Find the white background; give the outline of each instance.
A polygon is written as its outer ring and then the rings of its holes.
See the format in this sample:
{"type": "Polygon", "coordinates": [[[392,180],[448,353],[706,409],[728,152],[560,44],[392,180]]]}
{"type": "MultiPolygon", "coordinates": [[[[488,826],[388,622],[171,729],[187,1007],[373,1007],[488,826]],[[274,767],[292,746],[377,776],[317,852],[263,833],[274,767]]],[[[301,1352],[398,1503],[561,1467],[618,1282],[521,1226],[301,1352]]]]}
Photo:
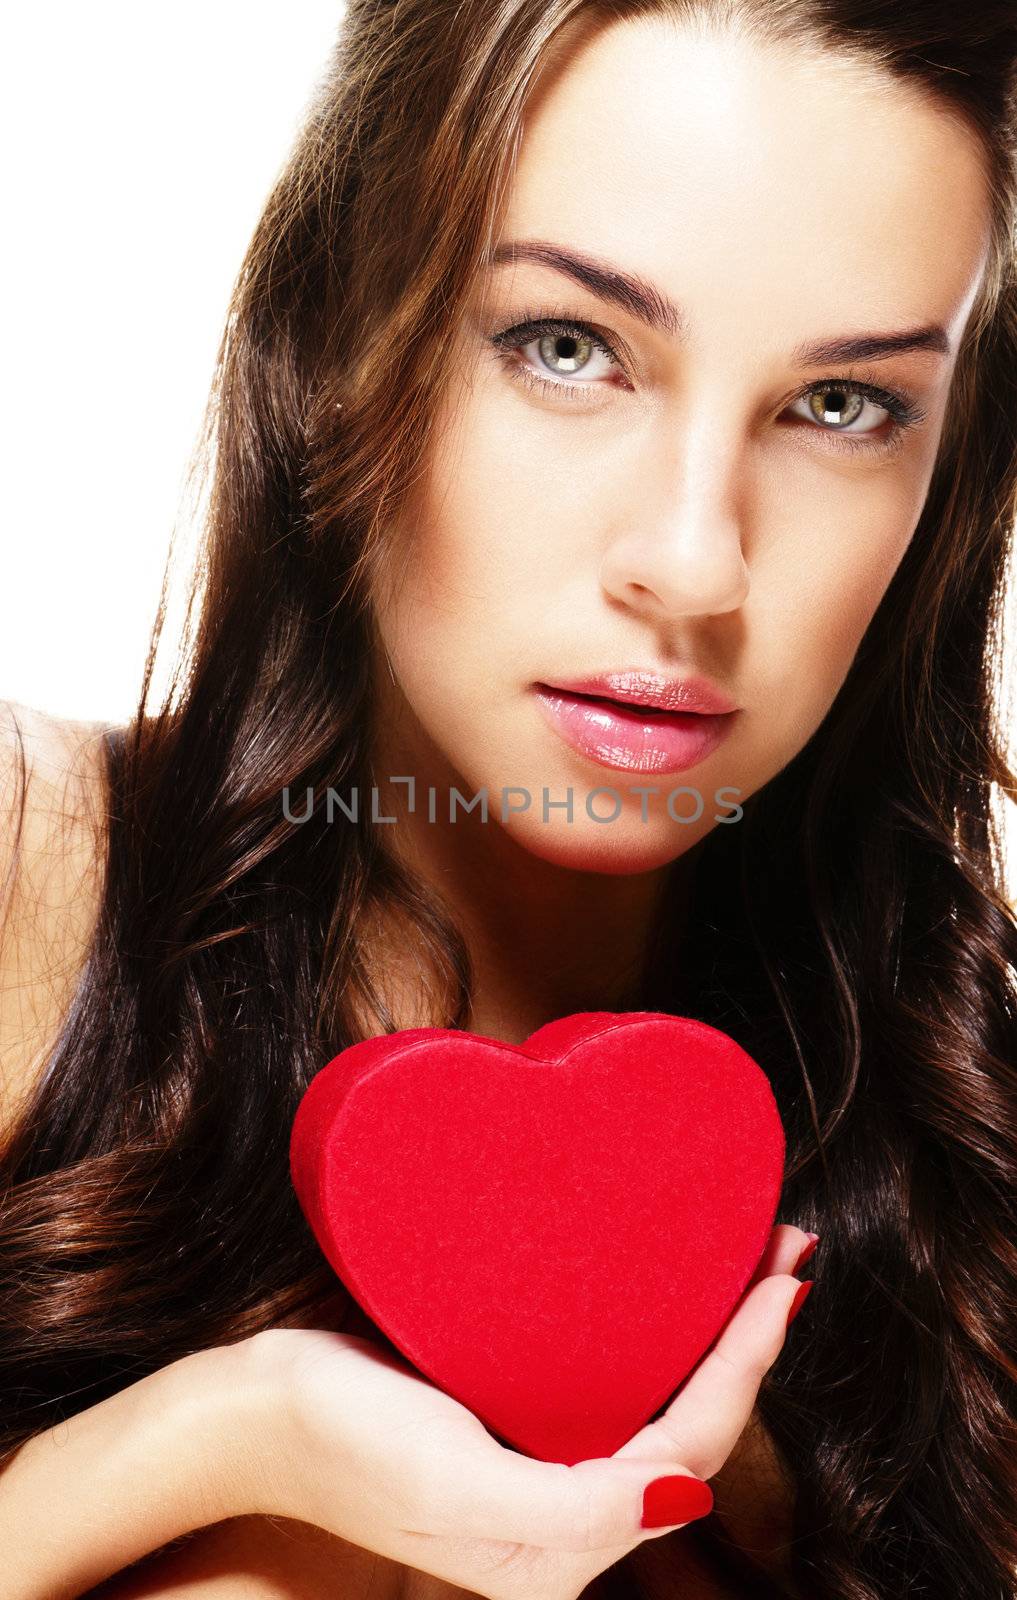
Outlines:
{"type": "Polygon", "coordinates": [[[5,309],[2,400],[3,486],[0,586],[0,696],[71,717],[126,720],[136,700],[170,538],[209,386],[231,286],[270,186],[284,161],[312,88],[324,69],[343,9],[338,0],[177,0],[169,7],[112,0],[13,7],[0,51],[0,144],[4,171],[0,301],[5,309]]]}
{"type": "MultiPolygon", "coordinates": [[[[268,190],[286,155],[313,86],[323,70],[342,14],[342,0],[179,0],[170,8],[108,0],[86,4],[63,2],[16,9],[5,30],[0,92],[5,247],[0,255],[0,302],[4,307],[2,566],[0,580],[0,696],[74,718],[126,720],[135,701],[171,531],[178,520],[182,568],[194,537],[182,496],[232,281],[268,190]]],[[[1009,807],[1011,858],[1017,857],[1017,808],[1009,807]]],[[[1017,655],[1017,624],[1011,621],[1007,643],[1017,655]]]]}

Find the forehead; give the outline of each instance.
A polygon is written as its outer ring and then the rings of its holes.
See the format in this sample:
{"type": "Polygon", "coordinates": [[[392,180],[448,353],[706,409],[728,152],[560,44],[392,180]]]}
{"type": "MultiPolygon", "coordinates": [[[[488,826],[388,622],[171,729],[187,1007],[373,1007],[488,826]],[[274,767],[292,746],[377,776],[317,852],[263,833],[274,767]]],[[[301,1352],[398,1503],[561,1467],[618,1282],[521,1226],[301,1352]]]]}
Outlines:
{"type": "Polygon", "coordinates": [[[531,99],[501,231],[503,240],[533,237],[586,250],[652,279],[689,310],[690,332],[736,310],[791,341],[849,315],[868,326],[937,319],[955,325],[967,315],[984,263],[990,217],[983,158],[976,136],[943,105],[875,68],[828,50],[761,43],[730,31],[692,32],[661,16],[644,16],[600,27],[560,54],[531,99]]]}

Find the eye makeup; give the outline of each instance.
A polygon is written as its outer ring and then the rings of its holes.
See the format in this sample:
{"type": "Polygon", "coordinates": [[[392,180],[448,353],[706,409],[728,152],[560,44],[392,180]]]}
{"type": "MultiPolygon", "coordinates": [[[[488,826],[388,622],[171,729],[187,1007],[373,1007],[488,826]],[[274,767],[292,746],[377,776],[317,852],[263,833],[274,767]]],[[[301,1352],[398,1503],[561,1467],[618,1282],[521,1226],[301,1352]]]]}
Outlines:
{"type": "MultiPolygon", "coordinates": [[[[540,394],[593,408],[608,402],[598,391],[632,387],[624,363],[608,335],[582,318],[527,311],[521,320],[487,338],[511,378],[540,394]],[[588,346],[604,357],[613,379],[575,382],[542,370],[523,354],[528,346],[549,339],[566,342],[566,350],[558,353],[561,360],[575,359],[567,345],[588,346]]],[[[901,444],[906,431],[924,421],[928,413],[903,385],[891,389],[869,382],[853,371],[814,380],[790,396],[785,406],[813,397],[826,397],[828,412],[843,410],[854,397],[887,412],[887,424],[852,432],[831,425],[818,417],[792,413],[791,418],[820,435],[836,449],[888,453],[901,444]]]]}

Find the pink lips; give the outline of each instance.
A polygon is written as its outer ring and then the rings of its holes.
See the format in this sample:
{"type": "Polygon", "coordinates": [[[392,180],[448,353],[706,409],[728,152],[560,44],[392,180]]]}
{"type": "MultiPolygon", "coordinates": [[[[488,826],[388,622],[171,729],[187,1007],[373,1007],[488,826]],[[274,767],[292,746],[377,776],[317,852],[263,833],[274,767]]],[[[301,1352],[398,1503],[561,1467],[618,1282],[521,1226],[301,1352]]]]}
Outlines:
{"type": "Polygon", "coordinates": [[[578,752],[604,766],[629,772],[664,773],[684,771],[705,759],[731,731],[738,707],[704,679],[667,680],[655,674],[632,670],[558,684],[538,683],[533,686],[542,712],[561,737],[578,752]]]}

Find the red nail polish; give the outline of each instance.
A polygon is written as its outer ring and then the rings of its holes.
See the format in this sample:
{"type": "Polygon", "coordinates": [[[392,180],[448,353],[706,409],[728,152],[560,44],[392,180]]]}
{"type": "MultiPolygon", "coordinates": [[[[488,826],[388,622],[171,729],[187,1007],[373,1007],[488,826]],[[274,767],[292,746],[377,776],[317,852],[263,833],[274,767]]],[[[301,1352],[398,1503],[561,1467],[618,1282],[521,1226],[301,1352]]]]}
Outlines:
{"type": "Polygon", "coordinates": [[[654,1479],[644,1490],[641,1527],[659,1527],[685,1523],[706,1515],[713,1509],[714,1497],[708,1483],[692,1475],[671,1475],[654,1479]]]}
{"type": "Polygon", "coordinates": [[[809,1242],[804,1246],[792,1270],[792,1275],[796,1274],[811,1257],[819,1241],[819,1235],[811,1232],[808,1235],[809,1242]]]}
{"type": "Polygon", "coordinates": [[[786,1326],[789,1327],[808,1295],[813,1285],[814,1280],[804,1280],[797,1291],[789,1309],[786,1326]]]}

